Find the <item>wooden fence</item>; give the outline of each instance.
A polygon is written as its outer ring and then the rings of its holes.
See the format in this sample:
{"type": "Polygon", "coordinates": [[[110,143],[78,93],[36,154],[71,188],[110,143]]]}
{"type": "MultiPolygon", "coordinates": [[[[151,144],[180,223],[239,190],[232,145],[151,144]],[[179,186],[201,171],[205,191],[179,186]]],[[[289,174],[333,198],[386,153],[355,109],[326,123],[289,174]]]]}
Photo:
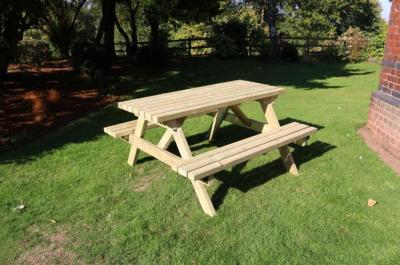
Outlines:
{"type": "MultiPolygon", "coordinates": [[[[168,40],[168,49],[176,56],[205,56],[211,54],[214,47],[209,44],[209,38],[188,38],[184,39],[168,40]]],[[[322,51],[327,48],[336,46],[338,40],[334,38],[315,38],[293,37],[285,37],[281,39],[287,43],[294,45],[299,50],[300,54],[306,54],[317,53],[322,51]]],[[[255,56],[259,55],[261,49],[260,45],[247,44],[246,50],[248,56],[255,56]]],[[[125,55],[125,43],[116,43],[116,51],[118,55],[125,55]]],[[[149,42],[138,42],[138,46],[141,47],[149,45],[149,42]]]]}

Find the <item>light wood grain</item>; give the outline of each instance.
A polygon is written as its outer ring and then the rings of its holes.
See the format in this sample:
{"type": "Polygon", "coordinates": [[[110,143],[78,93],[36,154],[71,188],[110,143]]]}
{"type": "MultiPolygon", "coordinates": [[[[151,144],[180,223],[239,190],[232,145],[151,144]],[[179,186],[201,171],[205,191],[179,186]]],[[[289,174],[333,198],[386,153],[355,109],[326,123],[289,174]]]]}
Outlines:
{"type": "Polygon", "coordinates": [[[243,162],[260,155],[289,144],[297,140],[305,137],[315,132],[317,128],[309,127],[302,130],[283,137],[278,138],[256,146],[249,145],[249,143],[237,142],[238,146],[229,152],[218,153],[220,154],[212,157],[214,159],[204,160],[199,164],[196,160],[191,160],[191,164],[185,164],[184,166],[177,164],[178,172],[192,180],[197,180],[218,172],[228,167],[230,167],[243,162]]]}
{"type": "Polygon", "coordinates": [[[136,136],[132,135],[130,135],[129,140],[130,143],[137,148],[154,157],[160,161],[172,167],[174,166],[181,161],[181,158],[145,140],[136,136]]]}
{"type": "Polygon", "coordinates": [[[284,89],[263,84],[240,80],[185,90],[139,99],[129,100],[118,104],[119,108],[123,109],[152,122],[159,123],[174,119],[202,114],[215,111],[220,108],[228,107],[233,105],[237,105],[245,101],[261,99],[266,97],[278,95],[284,92],[284,89]]]}
{"type": "Polygon", "coordinates": [[[209,128],[207,136],[208,136],[208,140],[210,141],[214,138],[216,133],[220,126],[228,110],[228,108],[222,108],[217,111],[213,119],[213,122],[210,128],[209,128]]]}
{"type": "MultiPolygon", "coordinates": [[[[118,124],[106,127],[104,127],[104,132],[108,134],[114,138],[124,137],[134,133],[136,127],[137,121],[138,120],[133,120],[135,121],[131,121],[118,124]]],[[[150,129],[158,127],[157,125],[149,122],[146,129],[150,129]]]]}
{"type": "Polygon", "coordinates": [[[198,180],[193,181],[192,179],[192,184],[198,199],[203,210],[206,214],[212,217],[216,215],[216,212],[214,207],[208,194],[206,185],[200,181],[198,180]]]}
{"type": "MultiPolygon", "coordinates": [[[[146,120],[139,118],[135,129],[134,136],[138,137],[139,138],[143,137],[148,123],[146,120]]],[[[128,159],[128,164],[132,166],[136,163],[138,157],[139,151],[136,145],[131,145],[131,147],[128,159]]]]}

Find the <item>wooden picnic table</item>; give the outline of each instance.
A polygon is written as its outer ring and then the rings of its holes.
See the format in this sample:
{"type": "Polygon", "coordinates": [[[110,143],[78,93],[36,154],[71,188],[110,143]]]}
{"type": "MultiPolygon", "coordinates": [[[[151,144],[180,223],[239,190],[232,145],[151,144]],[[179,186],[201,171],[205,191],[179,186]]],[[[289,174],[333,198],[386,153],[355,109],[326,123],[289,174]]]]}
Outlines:
{"type": "Polygon", "coordinates": [[[215,210],[206,189],[214,173],[248,160],[254,157],[275,149],[279,150],[283,162],[288,171],[295,175],[299,175],[288,145],[292,143],[301,143],[317,130],[316,128],[298,123],[292,123],[281,127],[273,107],[273,103],[278,96],[284,92],[283,88],[241,80],[237,80],[146,97],[117,103],[119,108],[134,114],[139,119],[103,128],[105,132],[116,138],[127,140],[132,145],[127,162],[133,166],[137,161],[139,150],[143,151],[170,166],[172,170],[190,179],[204,212],[211,216],[215,215],[215,210]],[[259,132],[259,134],[193,157],[191,150],[182,127],[185,120],[191,117],[207,114],[213,116],[213,122],[208,132],[208,139],[212,140],[223,120],[259,132]],[[259,101],[266,121],[258,121],[248,118],[240,108],[240,104],[250,101],[259,101]],[[151,143],[143,138],[146,128],[163,127],[166,131],[157,145],[151,143]],[[179,156],[166,150],[174,140],[179,150],[179,156]]]}

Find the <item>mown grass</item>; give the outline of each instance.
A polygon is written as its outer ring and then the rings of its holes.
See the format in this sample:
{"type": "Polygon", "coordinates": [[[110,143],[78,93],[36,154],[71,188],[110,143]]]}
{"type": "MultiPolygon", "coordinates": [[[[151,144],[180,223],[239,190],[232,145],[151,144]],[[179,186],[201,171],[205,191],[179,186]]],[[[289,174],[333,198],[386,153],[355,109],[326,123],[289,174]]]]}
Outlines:
{"type": "MultiPolygon", "coordinates": [[[[216,175],[218,182],[210,190],[218,215],[214,219],[204,215],[196,199],[189,181],[174,173],[161,163],[142,154],[138,165],[132,168],[126,164],[129,146],[102,133],[103,126],[125,121],[132,117],[112,106],[88,116],[15,151],[0,154],[0,264],[30,263],[47,250],[49,257],[60,263],[110,264],[400,264],[400,178],[380,161],[358,136],[356,130],[366,122],[370,93],[377,88],[379,66],[370,64],[345,65],[341,64],[270,64],[250,59],[246,60],[189,62],[163,71],[136,70],[115,80],[116,84],[130,92],[129,97],[139,97],[206,84],[237,79],[243,79],[287,87],[287,93],[278,99],[276,108],[279,118],[285,122],[296,120],[316,125],[321,129],[312,138],[308,147],[294,150],[295,159],[300,166],[301,175],[295,178],[285,172],[276,152],[251,160],[247,163],[216,175]],[[376,199],[379,203],[370,209],[366,205],[368,197],[376,199]],[[21,211],[13,209],[22,202],[27,208],[21,211]]],[[[186,121],[184,128],[195,153],[243,138],[252,134],[243,129],[225,124],[212,144],[204,140],[204,134],[212,121],[207,116],[186,121]]],[[[262,119],[262,114],[258,105],[248,102],[243,108],[252,117],[262,119]]],[[[146,139],[157,141],[163,132],[160,128],[146,133],[146,139]]]]}

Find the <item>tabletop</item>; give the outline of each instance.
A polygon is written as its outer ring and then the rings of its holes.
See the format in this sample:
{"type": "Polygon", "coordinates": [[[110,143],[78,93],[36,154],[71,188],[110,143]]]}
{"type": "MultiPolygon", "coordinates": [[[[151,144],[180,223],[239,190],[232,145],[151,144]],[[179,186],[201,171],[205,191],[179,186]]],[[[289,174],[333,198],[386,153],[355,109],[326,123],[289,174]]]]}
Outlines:
{"type": "Polygon", "coordinates": [[[241,80],[237,80],[227,82],[204,86],[141,98],[121,102],[117,103],[119,108],[135,114],[136,116],[152,122],[160,123],[166,121],[212,112],[222,108],[240,104],[247,101],[257,100],[275,96],[283,93],[285,89],[277,87],[259,83],[241,80]]]}

